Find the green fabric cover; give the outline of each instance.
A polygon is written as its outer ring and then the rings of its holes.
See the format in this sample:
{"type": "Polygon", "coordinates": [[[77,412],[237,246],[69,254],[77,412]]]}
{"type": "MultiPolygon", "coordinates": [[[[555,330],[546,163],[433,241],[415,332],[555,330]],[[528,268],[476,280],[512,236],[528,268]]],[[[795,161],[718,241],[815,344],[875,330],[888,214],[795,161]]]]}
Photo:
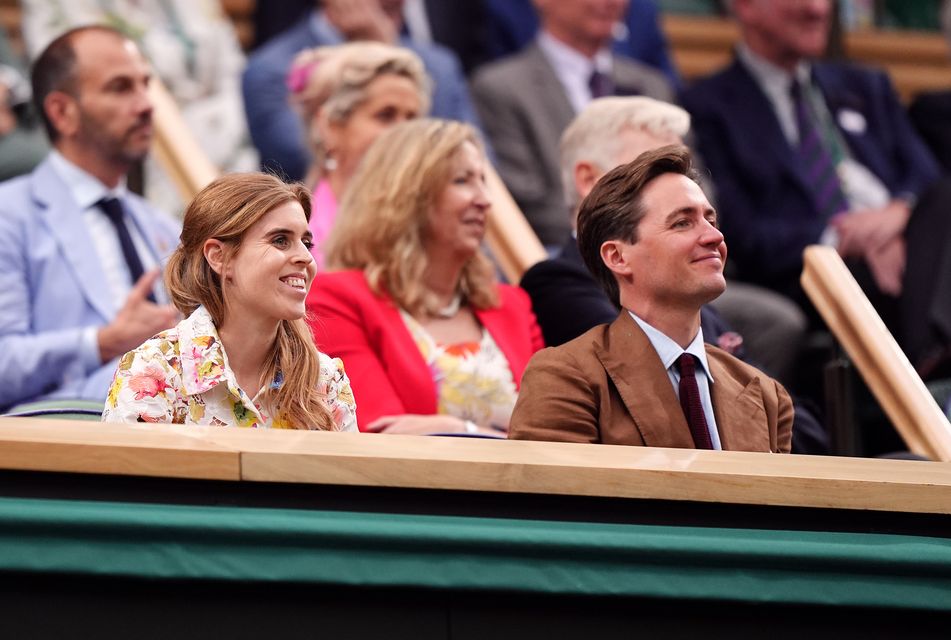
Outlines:
{"type": "Polygon", "coordinates": [[[595,596],[637,596],[951,610],[951,540],[897,535],[633,525],[302,510],[0,498],[0,571],[172,579],[330,584],[373,587],[411,587],[595,596]]]}

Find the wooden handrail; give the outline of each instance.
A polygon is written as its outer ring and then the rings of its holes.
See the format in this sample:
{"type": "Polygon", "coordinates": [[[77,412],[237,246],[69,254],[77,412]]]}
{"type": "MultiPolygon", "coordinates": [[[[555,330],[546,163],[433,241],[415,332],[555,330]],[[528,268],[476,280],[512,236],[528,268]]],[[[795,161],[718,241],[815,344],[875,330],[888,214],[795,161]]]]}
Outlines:
{"type": "Polygon", "coordinates": [[[203,188],[217,177],[220,172],[210,160],[189,129],[174,98],[158,77],[153,77],[150,82],[150,97],[153,104],[154,152],[160,164],[171,179],[183,201],[188,202],[203,188]]]}
{"type": "MultiPolygon", "coordinates": [[[[188,202],[219,174],[219,170],[212,164],[189,130],[172,96],[157,78],[153,78],[150,90],[154,108],[153,121],[155,132],[154,152],[160,163],[171,178],[183,200],[188,202]]],[[[487,169],[487,178],[493,207],[486,234],[486,241],[492,254],[509,282],[517,283],[526,269],[547,256],[543,247],[502,181],[490,164],[487,169]]]]}
{"type": "Polygon", "coordinates": [[[944,514],[951,514],[951,466],[945,463],[634,447],[472,439],[140,424],[128,425],[22,418],[0,418],[0,469],[221,480],[240,482],[272,482],[443,490],[467,490],[527,494],[618,498],[944,514]]]}
{"type": "Polygon", "coordinates": [[[835,250],[830,247],[812,246],[805,250],[802,283],[804,289],[832,332],[843,346],[873,393],[911,451],[935,460],[951,461],[951,425],[835,250]]]}
{"type": "Polygon", "coordinates": [[[486,235],[486,241],[493,256],[509,283],[517,284],[526,270],[534,264],[548,257],[543,246],[494,168],[487,163],[486,176],[492,202],[492,209],[486,235]]]}

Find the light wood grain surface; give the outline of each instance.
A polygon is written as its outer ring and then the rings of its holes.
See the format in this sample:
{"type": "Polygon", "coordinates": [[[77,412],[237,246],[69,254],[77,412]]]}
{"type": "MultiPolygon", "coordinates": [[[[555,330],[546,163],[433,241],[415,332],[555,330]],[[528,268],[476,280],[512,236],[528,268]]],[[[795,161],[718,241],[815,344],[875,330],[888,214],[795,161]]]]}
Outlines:
{"type": "Polygon", "coordinates": [[[166,425],[117,425],[14,418],[0,420],[0,468],[240,480],[248,482],[286,482],[378,487],[466,490],[693,501],[734,504],[796,506],[922,513],[951,513],[951,465],[946,463],[821,457],[476,439],[221,428],[174,427],[166,425]]]}
{"type": "Polygon", "coordinates": [[[951,461],[951,425],[849,271],[835,250],[824,246],[810,246],[805,250],[802,283],[804,289],[830,329],[842,345],[910,450],[934,460],[951,461]]]}

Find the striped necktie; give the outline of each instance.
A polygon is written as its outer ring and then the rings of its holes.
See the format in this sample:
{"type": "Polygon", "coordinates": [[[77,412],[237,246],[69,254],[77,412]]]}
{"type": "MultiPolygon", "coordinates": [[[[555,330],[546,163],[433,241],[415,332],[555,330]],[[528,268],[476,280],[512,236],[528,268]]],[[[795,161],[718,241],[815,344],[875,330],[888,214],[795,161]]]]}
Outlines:
{"type": "Polygon", "coordinates": [[[843,192],[834,161],[819,128],[813,109],[801,84],[795,80],[791,84],[790,90],[799,136],[799,143],[796,150],[809,183],[812,187],[816,206],[823,220],[848,209],[848,204],[843,192]]]}

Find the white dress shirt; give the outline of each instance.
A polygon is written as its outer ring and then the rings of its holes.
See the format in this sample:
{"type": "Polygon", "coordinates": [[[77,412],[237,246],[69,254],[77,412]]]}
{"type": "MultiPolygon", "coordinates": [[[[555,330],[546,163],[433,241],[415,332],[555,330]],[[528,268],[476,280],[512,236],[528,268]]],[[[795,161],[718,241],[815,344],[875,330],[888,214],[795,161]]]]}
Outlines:
{"type": "Polygon", "coordinates": [[[712,448],[720,451],[722,447],[719,437],[711,399],[710,384],[715,382],[709,368],[703,340],[702,327],[697,334],[686,350],[669,337],[640,318],[632,312],[628,311],[631,316],[645,333],[661,360],[667,372],[675,393],[679,399],[679,388],[680,376],[676,363],[682,354],[688,353],[696,357],[700,364],[696,369],[696,378],[702,407],[710,436],[712,448]]]}
{"type": "Polygon", "coordinates": [[[610,49],[606,47],[598,51],[594,58],[590,58],[556,39],[542,29],[537,38],[538,46],[550,63],[556,75],[563,86],[569,101],[576,113],[582,111],[592,99],[590,79],[595,70],[609,77],[612,75],[613,59],[610,49]]]}

